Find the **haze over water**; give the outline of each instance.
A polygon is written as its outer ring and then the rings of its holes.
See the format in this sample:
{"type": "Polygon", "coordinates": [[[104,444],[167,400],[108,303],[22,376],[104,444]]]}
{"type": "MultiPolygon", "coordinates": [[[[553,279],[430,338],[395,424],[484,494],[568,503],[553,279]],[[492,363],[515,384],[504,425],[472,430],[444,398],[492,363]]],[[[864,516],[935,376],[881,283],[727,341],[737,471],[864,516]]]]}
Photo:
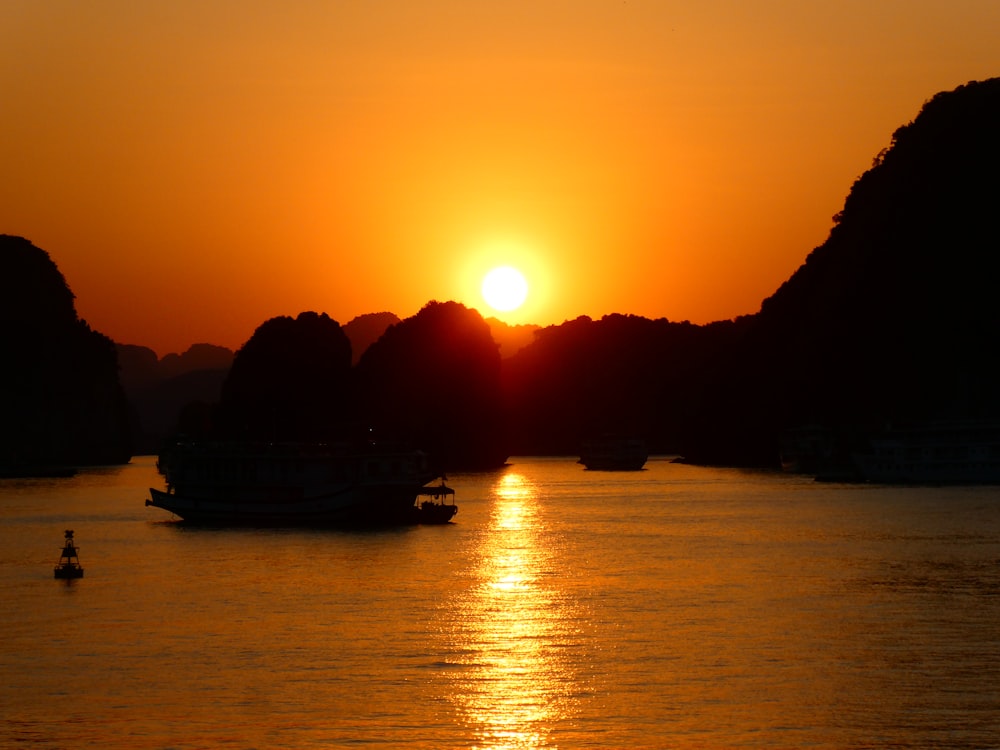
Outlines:
{"type": "Polygon", "coordinates": [[[163,484],[149,457],[125,467],[81,474],[70,480],[0,480],[0,707],[0,746],[157,748],[272,747],[535,748],[676,747],[988,747],[1000,736],[1000,494],[996,487],[900,488],[820,484],[782,474],[692,467],[653,459],[641,473],[588,472],[570,459],[514,458],[502,472],[450,476],[460,509],[453,525],[373,531],[185,529],[143,503],[147,487],[163,484]],[[74,528],[87,577],[72,583],[52,579],[65,528],[74,528]]]}

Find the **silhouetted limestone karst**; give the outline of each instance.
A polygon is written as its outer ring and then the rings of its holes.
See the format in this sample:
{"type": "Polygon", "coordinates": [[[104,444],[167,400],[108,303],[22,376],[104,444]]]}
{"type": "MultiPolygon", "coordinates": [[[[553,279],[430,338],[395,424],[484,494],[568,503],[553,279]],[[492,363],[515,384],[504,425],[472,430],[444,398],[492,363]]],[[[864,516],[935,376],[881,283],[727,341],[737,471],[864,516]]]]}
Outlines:
{"type": "Polygon", "coordinates": [[[118,376],[117,358],[114,343],[77,318],[71,290],[49,255],[23,238],[0,234],[0,346],[4,364],[0,372],[0,472],[28,472],[50,466],[126,463],[131,455],[128,407],[118,376]]]}
{"type": "Polygon", "coordinates": [[[142,346],[117,344],[122,383],[134,412],[133,432],[138,453],[156,454],[166,437],[179,432],[189,436],[200,436],[213,431],[214,410],[220,399],[222,385],[232,364],[234,353],[225,347],[207,344],[195,344],[182,354],[169,354],[159,359],[153,350],[142,346]]]}
{"type": "Polygon", "coordinates": [[[721,334],[732,326],[713,325],[704,329],[686,322],[678,323],[615,313],[596,321],[585,316],[537,331],[534,342],[504,362],[504,388],[513,430],[513,447],[516,453],[578,454],[583,440],[609,433],[641,438],[657,451],[679,451],[683,431],[698,415],[700,374],[717,359],[725,341],[721,334]]]}
{"type": "Polygon", "coordinates": [[[500,382],[500,354],[487,325],[477,312],[455,302],[430,302],[416,315],[391,327],[364,354],[357,368],[364,412],[378,435],[406,440],[430,452],[445,470],[494,468],[503,465],[508,455],[500,382]]]}
{"type": "Polygon", "coordinates": [[[228,437],[274,440],[324,440],[341,436],[350,421],[352,404],[350,391],[351,345],[339,324],[324,313],[304,312],[294,319],[286,316],[271,319],[262,324],[236,354],[231,370],[223,385],[218,417],[218,430],[228,437]]]}
{"type": "Polygon", "coordinates": [[[855,183],[827,241],[811,254],[803,266],[761,307],[762,336],[787,341],[791,352],[800,353],[797,380],[807,381],[831,373],[820,381],[823,390],[799,386],[798,399],[815,404],[823,398],[837,412],[844,409],[881,419],[999,415],[996,384],[1000,359],[995,355],[1000,338],[1000,310],[995,297],[1000,275],[1000,179],[1000,79],[993,79],[934,96],[913,122],[896,130],[891,145],[855,183]]]}
{"type": "Polygon", "coordinates": [[[1000,79],[991,79],[939,94],[928,101],[913,122],[896,130],[890,147],[877,156],[871,168],[855,182],[828,238],[762,307],[751,332],[732,353],[731,375],[717,377],[718,390],[731,395],[736,407],[707,415],[716,435],[736,433],[738,423],[749,424],[758,443],[775,443],[783,428],[819,423],[846,432],[887,422],[1000,418],[1000,400],[996,386],[1000,373],[1000,308],[994,298],[1000,275],[1000,223],[996,211],[1000,195],[1000,79]],[[750,404],[770,404],[765,413],[756,413],[750,404]]]}
{"type": "Polygon", "coordinates": [[[155,351],[147,347],[136,345],[129,345],[116,343],[116,348],[120,373],[120,382],[131,400],[136,393],[142,390],[153,386],[163,378],[159,368],[159,360],[155,351]]]}
{"type": "Polygon", "coordinates": [[[507,359],[534,341],[535,334],[541,326],[530,324],[511,325],[491,316],[485,320],[490,328],[492,336],[499,346],[502,359],[507,359]]]}
{"type": "Polygon", "coordinates": [[[352,364],[356,364],[367,349],[384,334],[387,329],[401,320],[396,315],[390,312],[364,314],[353,319],[343,326],[344,331],[350,341],[353,353],[352,364]]]}
{"type": "MultiPolygon", "coordinates": [[[[390,312],[364,314],[353,319],[343,326],[344,330],[351,342],[353,354],[353,364],[357,364],[364,353],[372,344],[380,338],[389,327],[401,321],[399,317],[390,312]]],[[[533,341],[535,333],[541,326],[531,324],[511,325],[493,317],[485,319],[494,340],[499,345],[502,358],[508,358],[533,341]]]]}
{"type": "Polygon", "coordinates": [[[170,353],[161,358],[159,362],[160,378],[166,379],[198,371],[209,371],[228,370],[233,364],[234,354],[229,348],[206,343],[197,343],[192,345],[182,354],[170,353]]]}

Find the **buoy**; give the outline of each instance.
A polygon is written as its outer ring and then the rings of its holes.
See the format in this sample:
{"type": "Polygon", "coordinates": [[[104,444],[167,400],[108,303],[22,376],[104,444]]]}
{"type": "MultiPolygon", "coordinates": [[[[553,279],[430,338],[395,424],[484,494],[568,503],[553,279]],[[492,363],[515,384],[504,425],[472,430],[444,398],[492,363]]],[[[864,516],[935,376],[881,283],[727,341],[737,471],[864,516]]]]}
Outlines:
{"type": "Polygon", "coordinates": [[[78,554],[78,549],[75,545],[74,540],[74,530],[66,530],[64,533],[64,544],[60,559],[54,569],[54,577],[58,579],[67,579],[82,578],[85,573],[79,561],[78,554]]]}

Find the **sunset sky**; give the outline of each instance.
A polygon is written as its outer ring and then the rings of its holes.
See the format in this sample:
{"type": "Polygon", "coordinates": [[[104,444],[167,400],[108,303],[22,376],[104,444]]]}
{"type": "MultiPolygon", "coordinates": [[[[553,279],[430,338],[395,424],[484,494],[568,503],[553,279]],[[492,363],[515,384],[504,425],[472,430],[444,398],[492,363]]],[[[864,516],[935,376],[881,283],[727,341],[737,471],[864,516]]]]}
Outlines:
{"type": "Polygon", "coordinates": [[[162,355],[203,341],[238,348],[267,318],[316,309],[344,323],[359,314],[388,310],[406,318],[430,300],[457,300],[491,315],[478,291],[485,271],[502,264],[520,269],[530,285],[526,304],[501,319],[542,324],[618,312],[702,323],[754,312],[826,236],[852,183],[933,93],[1000,74],[1000,3],[995,0],[675,0],[483,2],[474,0],[269,1],[2,0],[0,9],[0,233],[25,236],[52,256],[74,291],[80,316],[118,342],[148,345],[162,355]]]}

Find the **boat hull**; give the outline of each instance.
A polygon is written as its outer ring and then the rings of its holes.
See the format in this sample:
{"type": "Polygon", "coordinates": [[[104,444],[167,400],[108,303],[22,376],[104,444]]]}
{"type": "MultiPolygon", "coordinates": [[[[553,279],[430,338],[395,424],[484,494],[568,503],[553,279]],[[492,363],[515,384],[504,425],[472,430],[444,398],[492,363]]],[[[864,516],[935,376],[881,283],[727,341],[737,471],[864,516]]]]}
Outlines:
{"type": "Polygon", "coordinates": [[[425,501],[417,509],[416,522],[422,524],[427,525],[444,524],[449,523],[457,512],[457,506],[451,504],[447,504],[435,502],[425,501]]]}
{"type": "Polygon", "coordinates": [[[430,495],[439,501],[453,490],[444,486],[427,488],[426,483],[436,475],[428,466],[427,456],[420,451],[369,444],[180,442],[162,452],[157,466],[166,480],[166,491],[152,487],[146,505],[161,508],[190,523],[219,526],[294,526],[387,525],[446,522],[454,513],[416,505],[418,496],[430,495]]]}
{"type": "Polygon", "coordinates": [[[150,497],[146,504],[169,512],[189,523],[202,525],[285,526],[388,525],[419,523],[419,514],[414,504],[414,492],[402,490],[376,492],[371,488],[347,490],[326,496],[271,502],[253,500],[197,498],[150,488],[150,497]]]}

